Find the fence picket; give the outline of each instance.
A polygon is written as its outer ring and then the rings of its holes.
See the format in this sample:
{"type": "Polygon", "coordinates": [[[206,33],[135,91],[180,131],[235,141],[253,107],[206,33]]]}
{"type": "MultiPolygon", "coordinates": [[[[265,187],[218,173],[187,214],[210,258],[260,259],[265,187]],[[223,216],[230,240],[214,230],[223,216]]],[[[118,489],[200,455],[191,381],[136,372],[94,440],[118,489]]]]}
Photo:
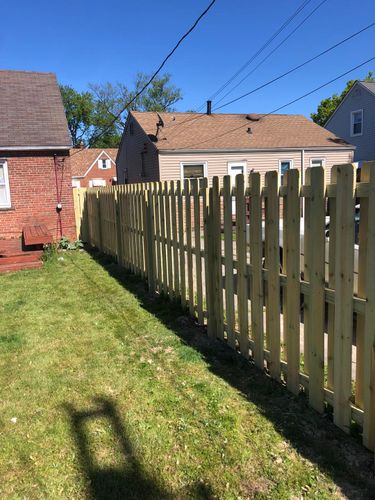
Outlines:
{"type": "Polygon", "coordinates": [[[266,195],[265,200],[265,247],[266,267],[268,271],[266,302],[266,341],[268,349],[270,353],[268,366],[271,377],[277,380],[280,378],[280,352],[281,348],[280,343],[280,273],[279,238],[279,209],[278,186],[278,173],[273,171],[266,173],[265,180],[266,195]]]}
{"type": "Polygon", "coordinates": [[[196,291],[197,293],[197,316],[199,324],[203,324],[203,307],[202,284],[202,270],[201,247],[201,222],[200,217],[201,213],[200,208],[200,204],[199,183],[198,179],[194,179],[190,182],[192,183],[192,188],[194,204],[194,237],[195,259],[196,291]]]}
{"type": "Polygon", "coordinates": [[[264,370],[264,342],[263,319],[263,286],[262,263],[262,212],[261,185],[259,173],[251,173],[249,178],[250,196],[250,262],[252,269],[251,292],[251,326],[252,338],[254,343],[253,350],[253,354],[255,365],[264,370]]]}
{"type": "Polygon", "coordinates": [[[283,271],[287,276],[285,307],[283,311],[284,323],[284,339],[286,346],[286,354],[288,367],[287,380],[287,386],[290,391],[296,394],[299,393],[300,342],[300,213],[299,190],[299,171],[296,169],[290,169],[285,175],[287,191],[284,200],[283,265],[283,271]]]}
{"type": "Polygon", "coordinates": [[[336,263],[335,277],[336,291],[335,300],[334,353],[334,423],[346,432],[350,431],[351,411],[350,407],[351,389],[352,334],[353,320],[353,277],[354,245],[354,174],[352,165],[341,165],[333,167],[332,176],[337,179],[336,223],[338,229],[336,233],[336,253],[335,257],[336,263]]]}
{"type": "Polygon", "coordinates": [[[308,208],[310,220],[305,232],[305,258],[308,262],[305,266],[305,280],[310,282],[310,293],[308,297],[308,308],[309,314],[304,319],[304,328],[308,330],[307,341],[303,349],[308,352],[309,366],[309,402],[314,409],[322,413],[324,409],[324,314],[325,308],[324,299],[325,227],[324,182],[324,167],[313,167],[306,170],[306,184],[311,186],[311,194],[305,201],[306,213],[308,208]]]}
{"type": "Polygon", "coordinates": [[[184,221],[183,204],[182,185],[180,180],[177,181],[177,198],[178,220],[179,245],[180,283],[180,287],[181,305],[184,310],[186,307],[186,275],[185,256],[184,233],[184,221]]]}
{"type": "Polygon", "coordinates": [[[174,277],[173,286],[173,298],[180,298],[179,273],[178,247],[177,217],[176,204],[177,201],[175,185],[174,181],[171,181],[171,207],[172,229],[172,235],[173,257],[173,279],[174,277]]]}
{"type": "Polygon", "coordinates": [[[232,197],[231,176],[225,175],[223,181],[224,214],[224,244],[225,266],[225,295],[227,334],[228,343],[231,348],[235,348],[235,325],[234,302],[233,271],[233,231],[232,208],[232,197]]]}
{"type": "Polygon", "coordinates": [[[239,334],[240,352],[245,358],[249,358],[249,343],[248,320],[248,308],[247,265],[246,224],[245,189],[244,178],[242,174],[236,176],[236,242],[237,264],[237,287],[238,307],[239,329],[239,334]]]}

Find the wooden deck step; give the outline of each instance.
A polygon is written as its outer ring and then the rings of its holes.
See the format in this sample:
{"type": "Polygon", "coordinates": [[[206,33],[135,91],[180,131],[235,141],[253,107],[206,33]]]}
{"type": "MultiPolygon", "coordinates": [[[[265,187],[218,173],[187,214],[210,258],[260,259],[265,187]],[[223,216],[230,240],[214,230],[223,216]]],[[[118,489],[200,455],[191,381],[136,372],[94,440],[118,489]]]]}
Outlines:
{"type": "Polygon", "coordinates": [[[38,224],[34,225],[26,226],[23,229],[23,237],[25,246],[40,245],[52,243],[53,239],[52,236],[44,224],[38,224]]]}
{"type": "Polygon", "coordinates": [[[33,252],[27,252],[13,255],[0,256],[0,267],[9,264],[20,262],[28,263],[29,262],[35,262],[40,260],[43,253],[42,251],[35,251],[33,252]]]}
{"type": "Polygon", "coordinates": [[[18,262],[10,264],[2,265],[0,265],[0,274],[2,273],[13,272],[23,270],[34,269],[39,268],[43,266],[43,262],[40,260],[36,260],[38,261],[26,262],[18,262]]]}

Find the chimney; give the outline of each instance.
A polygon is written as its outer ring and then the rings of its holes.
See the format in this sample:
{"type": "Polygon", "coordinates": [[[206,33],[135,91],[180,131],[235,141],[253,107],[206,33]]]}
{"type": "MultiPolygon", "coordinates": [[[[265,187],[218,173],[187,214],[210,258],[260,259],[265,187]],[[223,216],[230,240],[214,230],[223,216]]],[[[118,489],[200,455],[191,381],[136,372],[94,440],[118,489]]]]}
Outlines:
{"type": "Polygon", "coordinates": [[[212,102],[211,100],[207,100],[207,115],[211,115],[211,108],[212,102]]]}
{"type": "Polygon", "coordinates": [[[81,141],[79,145],[79,149],[83,150],[85,147],[85,145],[83,141],[81,141]]]}

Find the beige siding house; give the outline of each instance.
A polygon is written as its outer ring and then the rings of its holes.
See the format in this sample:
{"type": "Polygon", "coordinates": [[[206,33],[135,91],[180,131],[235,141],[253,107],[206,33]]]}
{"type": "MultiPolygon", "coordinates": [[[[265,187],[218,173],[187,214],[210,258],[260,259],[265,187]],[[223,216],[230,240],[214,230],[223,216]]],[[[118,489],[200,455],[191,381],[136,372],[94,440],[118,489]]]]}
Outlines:
{"type": "Polygon", "coordinates": [[[284,172],[290,168],[300,169],[302,182],[306,167],[324,165],[329,180],[331,167],[335,164],[352,162],[355,147],[301,115],[210,114],[182,113],[130,112],[127,119],[117,158],[117,175],[119,183],[128,183],[173,180],[206,176],[211,180],[213,176],[236,175],[240,173],[249,174],[252,170],[263,174],[269,170],[278,170],[281,178],[284,172]]]}

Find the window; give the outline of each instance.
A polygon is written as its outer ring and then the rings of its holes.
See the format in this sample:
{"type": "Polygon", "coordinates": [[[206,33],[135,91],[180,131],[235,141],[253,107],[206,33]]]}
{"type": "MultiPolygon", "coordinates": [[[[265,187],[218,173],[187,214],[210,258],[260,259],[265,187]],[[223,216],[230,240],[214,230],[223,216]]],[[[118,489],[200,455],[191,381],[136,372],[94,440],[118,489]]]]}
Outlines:
{"type": "Polygon", "coordinates": [[[10,194],[9,185],[8,173],[7,162],[3,160],[0,160],[0,208],[11,208],[10,194]]]}
{"type": "Polygon", "coordinates": [[[109,169],[111,167],[109,159],[102,159],[100,160],[99,161],[99,168],[102,169],[109,169]]]}
{"type": "Polygon", "coordinates": [[[105,187],[106,185],[106,181],[103,179],[93,179],[89,181],[89,187],[105,187]]]}
{"type": "Polygon", "coordinates": [[[192,163],[190,164],[181,164],[181,175],[182,179],[189,179],[202,178],[207,176],[207,164],[205,163],[192,163]]]}
{"type": "Polygon", "coordinates": [[[285,173],[292,168],[293,168],[293,160],[289,159],[285,160],[279,160],[279,168],[280,178],[282,179],[285,173]]]}
{"type": "Polygon", "coordinates": [[[312,158],[310,161],[310,166],[313,167],[324,167],[325,165],[325,159],[323,158],[312,158]]]}
{"type": "Polygon", "coordinates": [[[72,187],[75,188],[80,188],[80,180],[74,179],[72,181],[72,187]]]}
{"type": "Polygon", "coordinates": [[[362,110],[352,111],[351,114],[351,136],[357,136],[362,135],[363,129],[363,110],[361,109],[362,110]]]}

